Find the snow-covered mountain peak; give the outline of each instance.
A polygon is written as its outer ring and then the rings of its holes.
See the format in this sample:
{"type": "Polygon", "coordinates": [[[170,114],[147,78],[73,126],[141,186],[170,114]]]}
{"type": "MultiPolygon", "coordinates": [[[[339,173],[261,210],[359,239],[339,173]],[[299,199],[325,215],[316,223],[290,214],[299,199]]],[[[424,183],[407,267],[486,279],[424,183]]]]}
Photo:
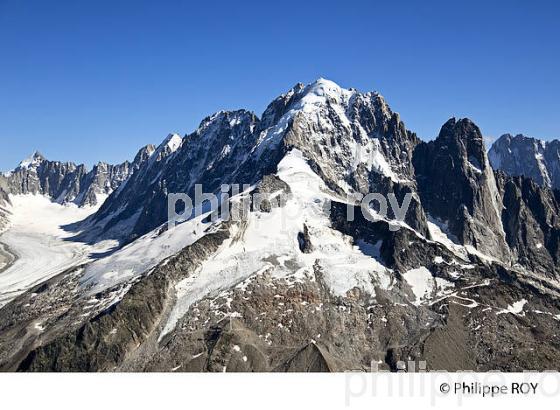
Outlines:
{"type": "MultiPolygon", "coordinates": [[[[28,158],[24,160],[13,170],[0,175],[0,188],[12,195],[38,194],[43,195],[56,204],[67,204],[72,203],[81,207],[98,205],[139,167],[154,149],[146,146],[137,156],[134,163],[126,161],[120,164],[111,165],[105,162],[98,162],[91,171],[87,170],[86,166],[82,164],[77,165],[72,162],[50,161],[37,151],[28,158]]],[[[174,138],[168,142],[174,145],[174,138]]]]}
{"type": "Polygon", "coordinates": [[[511,134],[504,134],[497,140],[493,144],[489,152],[489,157],[493,168],[501,170],[509,175],[516,176],[523,176],[531,178],[539,185],[557,189],[560,188],[560,142],[556,140],[546,141],[526,136],[522,134],[518,134],[514,136],[511,134]]]}
{"type": "Polygon", "coordinates": [[[296,149],[308,158],[312,167],[331,189],[341,195],[353,192],[368,192],[383,187],[388,183],[409,183],[414,175],[410,158],[418,140],[389,108],[382,97],[376,93],[361,93],[354,89],[344,89],[332,81],[320,79],[308,85],[298,84],[272,101],[259,119],[255,114],[247,110],[219,111],[203,119],[196,130],[182,139],[181,146],[171,154],[166,148],[168,141],[164,141],[143,167],[107,201],[93,219],[108,226],[128,219],[129,232],[120,231],[118,235],[142,235],[160,225],[165,219],[166,208],[160,206],[168,192],[185,192],[191,195],[195,184],[204,184],[205,192],[214,192],[227,182],[255,184],[264,176],[275,171],[278,163],[289,150],[296,149]]]}
{"type": "Polygon", "coordinates": [[[153,153],[148,153],[150,160],[148,167],[151,167],[154,163],[158,162],[167,157],[173,154],[181,147],[183,140],[178,134],[172,133],[165,138],[161,144],[157,147],[153,153]]]}
{"type": "Polygon", "coordinates": [[[181,146],[182,142],[182,137],[175,133],[172,133],[168,135],[168,136],[164,141],[162,145],[163,145],[165,149],[169,150],[170,152],[174,152],[181,146]]]}
{"type": "Polygon", "coordinates": [[[46,159],[45,158],[39,151],[36,151],[30,156],[19,163],[18,168],[24,169],[28,169],[37,166],[42,162],[46,159]]]}
{"type": "Polygon", "coordinates": [[[210,129],[216,129],[225,125],[231,128],[241,124],[247,120],[252,121],[255,117],[255,113],[242,109],[238,110],[230,111],[221,110],[203,119],[195,132],[195,134],[201,135],[206,134],[212,130],[210,129]]]}
{"type": "Polygon", "coordinates": [[[323,78],[320,78],[307,86],[303,91],[302,105],[313,104],[311,105],[323,104],[327,102],[334,102],[340,104],[346,104],[355,93],[355,91],[344,89],[334,82],[323,78]]]}
{"type": "Polygon", "coordinates": [[[543,140],[527,136],[523,134],[518,134],[514,135],[507,133],[498,138],[495,143],[496,147],[500,146],[517,147],[523,146],[523,145],[532,147],[535,152],[542,154],[547,147],[548,141],[543,140]]]}

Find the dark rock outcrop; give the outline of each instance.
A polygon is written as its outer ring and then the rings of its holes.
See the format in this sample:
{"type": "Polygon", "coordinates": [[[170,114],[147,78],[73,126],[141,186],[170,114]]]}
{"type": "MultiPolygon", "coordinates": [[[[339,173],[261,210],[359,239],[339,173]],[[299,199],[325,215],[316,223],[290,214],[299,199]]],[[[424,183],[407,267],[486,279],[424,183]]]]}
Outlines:
{"type": "Polygon", "coordinates": [[[414,153],[413,161],[417,179],[420,197],[425,210],[432,216],[448,224],[450,233],[459,239],[460,243],[473,246],[482,252],[507,261],[509,254],[501,222],[502,205],[493,171],[489,164],[481,132],[477,126],[468,119],[457,120],[452,118],[442,128],[438,137],[433,141],[419,144],[414,153]]]}
{"type": "Polygon", "coordinates": [[[516,261],[530,271],[547,277],[558,278],[559,272],[558,266],[560,255],[560,216],[559,191],[553,191],[539,187],[532,179],[521,177],[508,177],[501,173],[497,174],[498,185],[502,193],[504,208],[502,214],[502,219],[508,245],[516,255],[516,261]]]}

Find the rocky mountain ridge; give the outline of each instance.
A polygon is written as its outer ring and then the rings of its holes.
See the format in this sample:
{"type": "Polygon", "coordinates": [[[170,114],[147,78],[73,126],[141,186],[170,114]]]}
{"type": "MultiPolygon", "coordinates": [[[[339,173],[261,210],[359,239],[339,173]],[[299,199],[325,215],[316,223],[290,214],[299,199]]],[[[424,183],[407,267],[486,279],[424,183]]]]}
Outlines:
{"type": "Polygon", "coordinates": [[[546,141],[525,136],[521,134],[513,136],[510,134],[504,134],[497,140],[493,144],[489,152],[490,161],[494,169],[503,171],[507,174],[513,176],[524,176],[530,178],[541,186],[556,189],[560,189],[560,141],[556,140],[546,141]]]}
{"type": "Polygon", "coordinates": [[[41,153],[35,152],[30,158],[23,161],[15,170],[0,175],[0,189],[9,194],[39,194],[47,196],[57,203],[62,204],[73,203],[81,207],[86,206],[94,206],[101,202],[135,171],[149,157],[149,153],[154,151],[153,146],[147,146],[142,149],[132,163],[127,161],[121,164],[113,165],[101,162],[95,165],[89,173],[84,165],[76,165],[71,162],[48,161],[41,153]]]}
{"type": "Polygon", "coordinates": [[[392,186],[404,187],[413,183],[411,155],[414,147],[419,141],[415,135],[406,130],[398,115],[391,112],[382,96],[376,93],[360,93],[355,90],[345,90],[325,79],[306,86],[299,84],[272,102],[267,108],[260,119],[254,114],[244,110],[218,113],[203,120],[198,129],[185,137],[175,150],[166,150],[166,140],[157,148],[163,152],[157,161],[159,166],[148,163],[120,190],[107,201],[91,221],[102,230],[120,223],[126,226],[131,238],[141,235],[163,223],[168,215],[165,200],[168,192],[185,193],[193,197],[195,183],[201,184],[208,193],[217,192],[222,184],[253,184],[265,175],[274,171],[277,164],[288,151],[297,147],[308,159],[311,166],[338,195],[372,192],[392,186]]]}
{"type": "MultiPolygon", "coordinates": [[[[449,119],[434,141],[422,142],[409,130],[379,94],[344,89],[330,81],[321,79],[306,86],[299,84],[270,103],[260,119],[248,111],[219,112],[203,120],[197,130],[183,138],[171,134],[107,199],[97,212],[79,225],[91,238],[120,238],[127,245],[88,264],[71,269],[29,290],[0,309],[0,369],[27,371],[367,371],[376,366],[395,371],[406,361],[425,361],[429,370],[500,370],[509,371],[559,369],[560,338],[555,330],[560,319],[559,269],[560,207],[558,193],[527,179],[492,170],[480,129],[469,119],[449,119]],[[266,206],[248,208],[240,220],[213,219],[209,213],[167,229],[167,193],[193,193],[194,184],[202,184],[205,192],[216,192],[227,183],[250,184],[250,191],[269,195],[266,206]],[[391,212],[384,215],[376,204],[366,218],[358,198],[371,192],[394,194],[400,205],[410,193],[410,208],[401,222],[391,212]]],[[[237,194],[222,206],[229,206],[247,196],[247,192],[237,194]]]]}

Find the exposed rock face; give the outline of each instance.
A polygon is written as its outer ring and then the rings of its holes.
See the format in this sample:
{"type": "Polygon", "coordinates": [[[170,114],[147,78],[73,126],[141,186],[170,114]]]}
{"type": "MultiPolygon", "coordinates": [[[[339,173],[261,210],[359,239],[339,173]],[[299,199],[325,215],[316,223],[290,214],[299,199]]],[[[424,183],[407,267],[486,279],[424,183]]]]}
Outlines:
{"type": "Polygon", "coordinates": [[[13,171],[2,175],[0,182],[0,187],[10,194],[40,194],[50,197],[53,201],[61,204],[74,203],[80,206],[92,206],[97,205],[99,200],[104,198],[118,188],[121,183],[127,179],[130,174],[140,167],[142,163],[148,159],[149,153],[153,151],[153,147],[149,146],[141,150],[133,163],[126,162],[116,165],[112,165],[101,162],[94,166],[93,170],[88,172],[84,165],[76,165],[70,162],[65,163],[56,161],[50,161],[44,158],[40,153],[36,152],[29,159],[25,160],[13,171]]]}
{"type": "Polygon", "coordinates": [[[498,184],[502,193],[504,208],[502,214],[502,219],[508,244],[515,254],[517,262],[532,272],[545,276],[555,278],[559,277],[558,265],[560,253],[560,217],[559,192],[540,188],[533,180],[522,177],[507,177],[502,173],[498,173],[498,184]]]}
{"type": "Polygon", "coordinates": [[[10,200],[8,195],[1,187],[0,190],[0,206],[5,206],[9,204],[10,200]]]}
{"type": "Polygon", "coordinates": [[[121,189],[117,190],[91,219],[92,224],[102,222],[101,229],[109,229],[118,223],[127,222],[126,227],[116,235],[127,234],[129,240],[145,233],[165,222],[167,217],[167,193],[188,193],[194,200],[195,184],[200,184],[203,188],[202,193],[218,192],[222,184],[235,183],[252,183],[258,181],[259,168],[253,167],[252,173],[247,172],[249,164],[243,162],[255,141],[253,132],[257,119],[253,114],[243,110],[235,112],[221,112],[205,119],[194,133],[183,138],[171,134],[155,151],[150,158],[131,177],[121,189]]]}
{"type": "Polygon", "coordinates": [[[513,176],[524,176],[532,179],[541,186],[557,189],[560,189],[560,141],[556,140],[549,141],[545,141],[525,136],[521,134],[514,136],[510,134],[505,134],[500,137],[492,146],[489,152],[490,162],[494,169],[501,170],[507,174],[513,176]]]}
{"type": "Polygon", "coordinates": [[[114,191],[123,181],[127,179],[131,172],[131,164],[127,162],[117,165],[112,165],[101,162],[94,166],[92,171],[86,174],[81,185],[83,187],[74,201],[81,205],[97,205],[99,195],[108,195],[114,191]]]}
{"type": "Polygon", "coordinates": [[[425,208],[430,215],[448,224],[451,233],[458,238],[461,244],[472,245],[484,253],[497,256],[502,260],[508,260],[508,251],[501,222],[502,205],[493,171],[489,164],[480,130],[468,119],[459,120],[451,119],[443,126],[437,139],[433,141],[419,145],[415,151],[413,160],[416,171],[421,200],[425,208]]]}
{"type": "Polygon", "coordinates": [[[2,232],[6,227],[8,223],[8,220],[9,212],[7,208],[10,204],[10,200],[8,195],[6,191],[1,187],[0,188],[0,232],[2,232]]]}
{"type": "Polygon", "coordinates": [[[12,172],[6,175],[7,179],[8,191],[13,194],[41,194],[51,197],[53,201],[61,203],[73,201],[78,195],[80,191],[80,183],[86,174],[85,166],[81,165],[77,166],[72,163],[67,163],[48,161],[39,153],[35,152],[32,157],[24,161],[12,172]]]}
{"type": "MultiPolygon", "coordinates": [[[[222,184],[254,184],[265,175],[275,172],[278,163],[286,153],[295,148],[303,154],[312,168],[335,193],[345,196],[360,193],[395,191],[403,194],[416,190],[411,160],[413,149],[419,143],[416,135],[406,130],[398,115],[390,110],[382,96],[376,93],[361,94],[355,90],[345,90],[328,80],[320,80],[305,87],[299,84],[270,104],[260,120],[252,113],[246,111],[220,112],[205,119],[194,133],[180,140],[176,136],[173,150],[168,150],[169,140],[164,141],[158,149],[157,158],[146,163],[130,180],[123,189],[115,193],[90,222],[102,223],[101,230],[109,230],[114,224],[127,222],[129,241],[165,222],[167,215],[165,199],[168,193],[185,193],[194,198],[195,184],[201,184],[204,193],[217,193],[222,184]]],[[[425,217],[415,195],[413,202],[415,217],[407,221],[421,232],[427,233],[425,217]]]]}
{"type": "MultiPolygon", "coordinates": [[[[27,295],[0,311],[3,325],[0,329],[0,361],[4,370],[35,371],[243,371],[336,371],[381,369],[398,370],[400,361],[426,360],[428,370],[490,370],[555,369],[560,357],[560,341],[554,330],[560,308],[557,299],[511,276],[500,265],[487,266],[480,261],[464,267],[454,263],[454,254],[433,247],[428,241],[419,241],[420,249],[413,253],[437,275],[455,281],[455,291],[433,305],[415,305],[407,303],[409,291],[405,280],[395,277],[393,290],[378,292],[374,300],[357,288],[342,298],[331,294],[318,269],[314,280],[308,279],[293,283],[270,274],[258,275],[225,292],[199,300],[185,314],[173,332],[158,341],[158,336],[174,301],[172,282],[195,274],[197,268],[229,238],[226,229],[204,238],[134,285],[120,303],[97,314],[93,311],[82,326],[74,322],[83,313],[81,300],[63,301],[60,294],[77,296],[71,289],[79,289],[69,273],[34,291],[35,297],[27,295]],[[42,312],[41,325],[48,329],[45,334],[37,334],[34,325],[38,320],[25,305],[31,304],[35,310],[56,296],[60,303],[42,312]],[[512,313],[507,310],[520,300],[526,300],[522,312],[512,313]],[[445,262],[438,264],[429,259],[443,253],[445,262]],[[24,332],[25,338],[13,337],[24,332]],[[21,350],[12,346],[17,341],[21,350]],[[524,354],[529,348],[533,355],[524,354]]],[[[364,230],[398,236],[404,233],[392,233],[380,222],[370,229],[359,220],[347,227],[357,237],[373,238],[364,230]]],[[[406,256],[399,263],[414,265],[406,256]]],[[[398,254],[388,245],[386,252],[398,254]]]]}
{"type": "MultiPolygon", "coordinates": [[[[403,361],[426,361],[427,370],[557,370],[560,362],[560,336],[556,330],[560,314],[558,263],[560,255],[560,207],[558,193],[523,177],[513,177],[491,169],[479,128],[468,119],[447,121],[435,141],[419,142],[378,94],[345,90],[330,81],[320,80],[307,86],[299,84],[272,102],[260,119],[248,111],[221,112],[204,119],[197,130],[184,138],[171,134],[157,147],[145,147],[129,167],[98,166],[88,185],[113,191],[98,212],[81,225],[95,238],[119,237],[130,244],[112,255],[112,267],[87,276],[90,266],[75,267],[19,296],[0,310],[0,369],[26,371],[295,371],[400,370],[403,361]],[[219,192],[223,183],[251,185],[220,206],[228,206],[254,193],[264,200],[247,208],[240,220],[226,221],[202,216],[171,229],[166,226],[168,192],[194,194],[197,183],[205,193],[219,192]],[[360,209],[359,196],[373,192],[395,195],[400,205],[408,193],[412,200],[404,221],[395,221],[395,212],[368,218],[360,209]],[[136,262],[171,245],[158,242],[162,238],[181,243],[180,252],[136,273],[136,262]]],[[[35,179],[23,173],[19,183],[33,187],[35,179]]]]}
{"type": "Polygon", "coordinates": [[[275,175],[265,175],[259,183],[254,192],[255,201],[252,201],[251,210],[255,211],[270,212],[275,208],[284,206],[291,193],[290,186],[275,175]]]}

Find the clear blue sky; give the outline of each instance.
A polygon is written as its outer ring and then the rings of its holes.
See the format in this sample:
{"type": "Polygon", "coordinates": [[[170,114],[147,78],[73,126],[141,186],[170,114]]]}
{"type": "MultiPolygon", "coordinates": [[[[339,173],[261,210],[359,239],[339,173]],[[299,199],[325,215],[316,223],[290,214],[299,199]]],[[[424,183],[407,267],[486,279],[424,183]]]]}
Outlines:
{"type": "Polygon", "coordinates": [[[10,169],[36,148],[52,159],[70,160],[90,165],[98,160],[116,162],[132,157],[141,145],[160,142],[169,132],[187,133],[193,130],[204,116],[221,109],[248,108],[260,114],[269,101],[298,82],[308,83],[321,76],[345,86],[381,92],[408,127],[425,139],[434,138],[442,124],[451,116],[471,117],[489,137],[507,132],[522,133],[547,139],[560,137],[560,6],[554,1],[349,1],[196,1],[82,1],[0,0],[0,170],[10,169]]]}

